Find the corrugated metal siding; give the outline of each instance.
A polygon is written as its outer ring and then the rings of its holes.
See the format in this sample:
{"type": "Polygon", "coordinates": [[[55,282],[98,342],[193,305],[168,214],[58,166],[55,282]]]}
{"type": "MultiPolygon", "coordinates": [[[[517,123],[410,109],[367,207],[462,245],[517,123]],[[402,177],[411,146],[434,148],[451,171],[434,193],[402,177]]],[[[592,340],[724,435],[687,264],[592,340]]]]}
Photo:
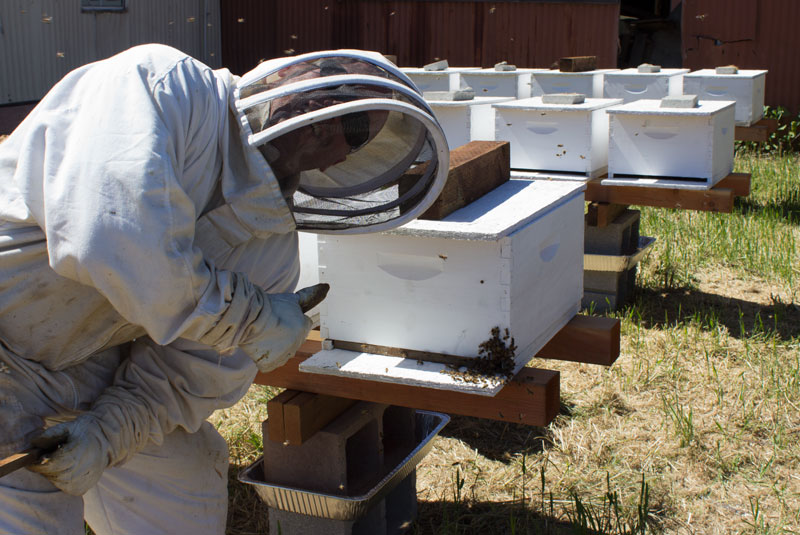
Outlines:
{"type": "Polygon", "coordinates": [[[397,56],[401,66],[419,66],[440,59],[447,59],[451,66],[489,66],[504,60],[522,67],[546,67],[561,57],[571,55],[597,55],[600,67],[616,66],[619,7],[618,2],[598,3],[566,2],[499,2],[388,0],[274,0],[268,3],[257,0],[226,0],[222,5],[223,63],[237,74],[247,71],[261,58],[336,48],[363,48],[397,56]]]}
{"type": "Polygon", "coordinates": [[[693,70],[731,64],[747,69],[768,69],[765,102],[772,106],[782,105],[796,113],[800,111],[800,65],[795,54],[800,46],[800,34],[797,30],[797,23],[800,18],[800,3],[796,0],[683,0],[682,29],[683,66],[693,70]]]}
{"type": "Polygon", "coordinates": [[[81,13],[79,0],[1,0],[0,9],[0,102],[7,103],[39,100],[57,80],[73,69],[90,62],[105,58],[137,44],[156,42],[171,45],[184,51],[214,67],[220,66],[220,43],[219,0],[129,0],[127,11],[120,13],[81,13]]]}

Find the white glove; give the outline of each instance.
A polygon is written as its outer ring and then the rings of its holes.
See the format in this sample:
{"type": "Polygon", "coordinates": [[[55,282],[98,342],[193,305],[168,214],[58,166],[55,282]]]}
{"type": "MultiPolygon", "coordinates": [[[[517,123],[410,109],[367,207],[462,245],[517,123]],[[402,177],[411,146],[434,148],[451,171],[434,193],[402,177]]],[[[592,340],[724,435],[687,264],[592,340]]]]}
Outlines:
{"type": "Polygon", "coordinates": [[[283,365],[297,350],[305,340],[313,324],[310,318],[303,313],[300,304],[300,298],[296,293],[266,294],[270,306],[262,308],[261,316],[267,315],[262,322],[258,320],[252,324],[250,328],[253,332],[253,337],[239,347],[250,356],[261,372],[268,372],[283,365]],[[258,328],[262,329],[261,333],[256,332],[258,328]]]}
{"type": "Polygon", "coordinates": [[[41,463],[28,466],[29,470],[40,474],[47,478],[57,487],[67,494],[80,496],[96,485],[103,472],[110,464],[109,445],[96,417],[87,412],[71,422],[62,423],[47,429],[30,443],[35,447],[39,444],[47,443],[61,436],[67,440],[41,463]]]}
{"type": "MultiPolygon", "coordinates": [[[[187,336],[211,347],[224,355],[233,352],[237,347],[243,350],[256,364],[261,372],[270,371],[284,364],[302,344],[311,328],[312,322],[303,312],[300,305],[301,296],[291,293],[268,294],[262,289],[254,285],[243,275],[233,272],[229,272],[232,282],[233,294],[228,296],[229,306],[214,327],[199,337],[187,336]]],[[[303,295],[303,302],[308,301],[309,296],[303,295]]]]}

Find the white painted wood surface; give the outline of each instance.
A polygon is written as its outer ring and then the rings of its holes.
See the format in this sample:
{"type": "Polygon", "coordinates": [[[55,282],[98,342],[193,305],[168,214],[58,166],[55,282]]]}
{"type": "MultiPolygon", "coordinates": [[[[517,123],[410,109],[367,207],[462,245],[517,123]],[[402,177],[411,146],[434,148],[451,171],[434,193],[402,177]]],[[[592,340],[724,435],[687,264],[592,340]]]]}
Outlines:
{"type": "Polygon", "coordinates": [[[464,83],[474,89],[476,96],[527,98],[531,96],[531,77],[533,72],[542,72],[546,69],[518,69],[514,71],[497,71],[491,68],[461,72],[461,78],[464,83]]]}
{"type": "Polygon", "coordinates": [[[593,178],[606,173],[608,162],[609,119],[605,111],[608,107],[622,103],[621,99],[586,99],[582,104],[564,105],[542,103],[542,97],[534,97],[495,105],[495,140],[510,141],[511,167],[516,170],[547,171],[577,173],[593,178]]]}
{"type": "Polygon", "coordinates": [[[445,70],[439,71],[427,71],[422,68],[403,67],[400,70],[410,78],[418,88],[420,92],[439,91],[454,91],[461,88],[461,82],[459,74],[464,71],[480,70],[480,67],[450,67],[445,70]]]}
{"type": "Polygon", "coordinates": [[[604,98],[620,98],[626,103],[644,99],[659,99],[671,95],[678,95],[682,94],[684,76],[690,69],[662,69],[658,72],[650,73],[640,73],[637,68],[629,68],[606,74],[604,80],[604,98]]]}
{"type": "Polygon", "coordinates": [[[680,179],[672,183],[680,185],[685,182],[687,187],[708,189],[732,172],[734,152],[734,103],[722,101],[700,101],[698,107],[693,109],[671,108],[660,108],[660,100],[641,100],[607,109],[610,119],[610,133],[608,175],[603,184],[628,185],[639,180],[642,176],[680,179]]]}
{"type": "Polygon", "coordinates": [[[686,74],[683,79],[683,94],[696,94],[702,100],[735,101],[735,120],[737,126],[750,126],[763,118],[764,96],[767,70],[739,70],[737,74],[721,75],[716,74],[715,69],[703,69],[686,74]]]}
{"type": "Polygon", "coordinates": [[[471,100],[459,101],[427,100],[443,130],[449,146],[451,150],[474,140],[494,140],[495,111],[492,107],[493,104],[510,101],[512,97],[476,97],[471,100]]]}
{"type": "Polygon", "coordinates": [[[581,93],[591,98],[603,98],[604,74],[617,71],[617,69],[601,69],[597,70],[575,73],[563,72],[556,70],[543,70],[532,73],[531,88],[530,96],[534,97],[550,93],[581,93]]]}
{"type": "MultiPolygon", "coordinates": [[[[508,328],[517,345],[516,370],[522,368],[578,311],[582,294],[584,185],[578,182],[514,180],[502,185],[475,202],[438,221],[417,220],[391,232],[359,236],[319,236],[320,281],[331,283],[330,293],[321,306],[321,335],[325,338],[477,358],[480,344],[490,338],[492,327],[508,328]]],[[[395,365],[376,368],[386,379],[440,388],[469,389],[468,385],[430,379],[425,376],[401,377],[384,370],[395,365]]],[[[354,365],[330,367],[330,361],[315,372],[340,374],[365,373],[374,366],[353,356],[354,365]]],[[[398,364],[403,370],[414,369],[411,363],[398,364]]]]}

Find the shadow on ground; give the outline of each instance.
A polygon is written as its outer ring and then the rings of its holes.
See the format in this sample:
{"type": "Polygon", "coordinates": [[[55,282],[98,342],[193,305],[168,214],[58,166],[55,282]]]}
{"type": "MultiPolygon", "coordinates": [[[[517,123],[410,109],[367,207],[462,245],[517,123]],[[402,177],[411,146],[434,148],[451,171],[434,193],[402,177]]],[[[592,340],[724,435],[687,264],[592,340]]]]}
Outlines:
{"type": "MultiPolygon", "coordinates": [[[[577,534],[600,535],[603,531],[592,530],[576,524],[559,521],[549,516],[542,516],[516,502],[512,503],[477,502],[419,501],[418,506],[418,518],[409,533],[415,535],[438,535],[446,533],[491,535],[522,534],[557,535],[577,534]]],[[[549,506],[545,502],[545,510],[549,506]]]]}
{"type": "Polygon", "coordinates": [[[458,439],[483,456],[489,459],[502,462],[512,462],[516,454],[534,454],[542,452],[550,443],[549,433],[545,428],[470,417],[453,415],[450,422],[440,431],[440,436],[458,439]]]}
{"type": "Polygon", "coordinates": [[[625,316],[629,314],[641,316],[642,323],[646,328],[667,327],[678,323],[699,320],[706,326],[716,323],[724,326],[734,338],[747,338],[759,333],[775,334],[784,341],[800,337],[800,305],[773,300],[772,304],[768,305],[742,299],[722,296],[687,288],[664,290],[638,288],[632,302],[620,310],[620,315],[625,316]]]}

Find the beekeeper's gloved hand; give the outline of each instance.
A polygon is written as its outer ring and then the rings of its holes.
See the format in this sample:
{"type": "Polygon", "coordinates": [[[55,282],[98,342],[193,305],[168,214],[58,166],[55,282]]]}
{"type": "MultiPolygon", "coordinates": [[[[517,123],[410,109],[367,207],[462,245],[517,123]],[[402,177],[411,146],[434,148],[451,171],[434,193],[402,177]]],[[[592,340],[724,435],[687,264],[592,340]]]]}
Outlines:
{"type": "Polygon", "coordinates": [[[294,293],[268,294],[269,307],[263,307],[261,315],[263,316],[267,308],[271,311],[262,321],[255,321],[250,327],[254,332],[252,340],[242,344],[240,348],[252,358],[261,372],[267,372],[283,365],[299,348],[307,336],[313,324],[311,319],[303,313],[300,304],[300,296],[294,293]],[[262,329],[261,335],[255,332],[258,328],[262,329]]]}
{"type": "Polygon", "coordinates": [[[46,458],[42,463],[29,466],[28,469],[44,476],[65,493],[79,497],[96,485],[103,472],[110,465],[109,443],[96,416],[91,413],[87,413],[70,422],[62,423],[47,429],[40,435],[31,441],[32,446],[39,447],[50,444],[59,438],[64,440],[63,444],[46,458]]]}

